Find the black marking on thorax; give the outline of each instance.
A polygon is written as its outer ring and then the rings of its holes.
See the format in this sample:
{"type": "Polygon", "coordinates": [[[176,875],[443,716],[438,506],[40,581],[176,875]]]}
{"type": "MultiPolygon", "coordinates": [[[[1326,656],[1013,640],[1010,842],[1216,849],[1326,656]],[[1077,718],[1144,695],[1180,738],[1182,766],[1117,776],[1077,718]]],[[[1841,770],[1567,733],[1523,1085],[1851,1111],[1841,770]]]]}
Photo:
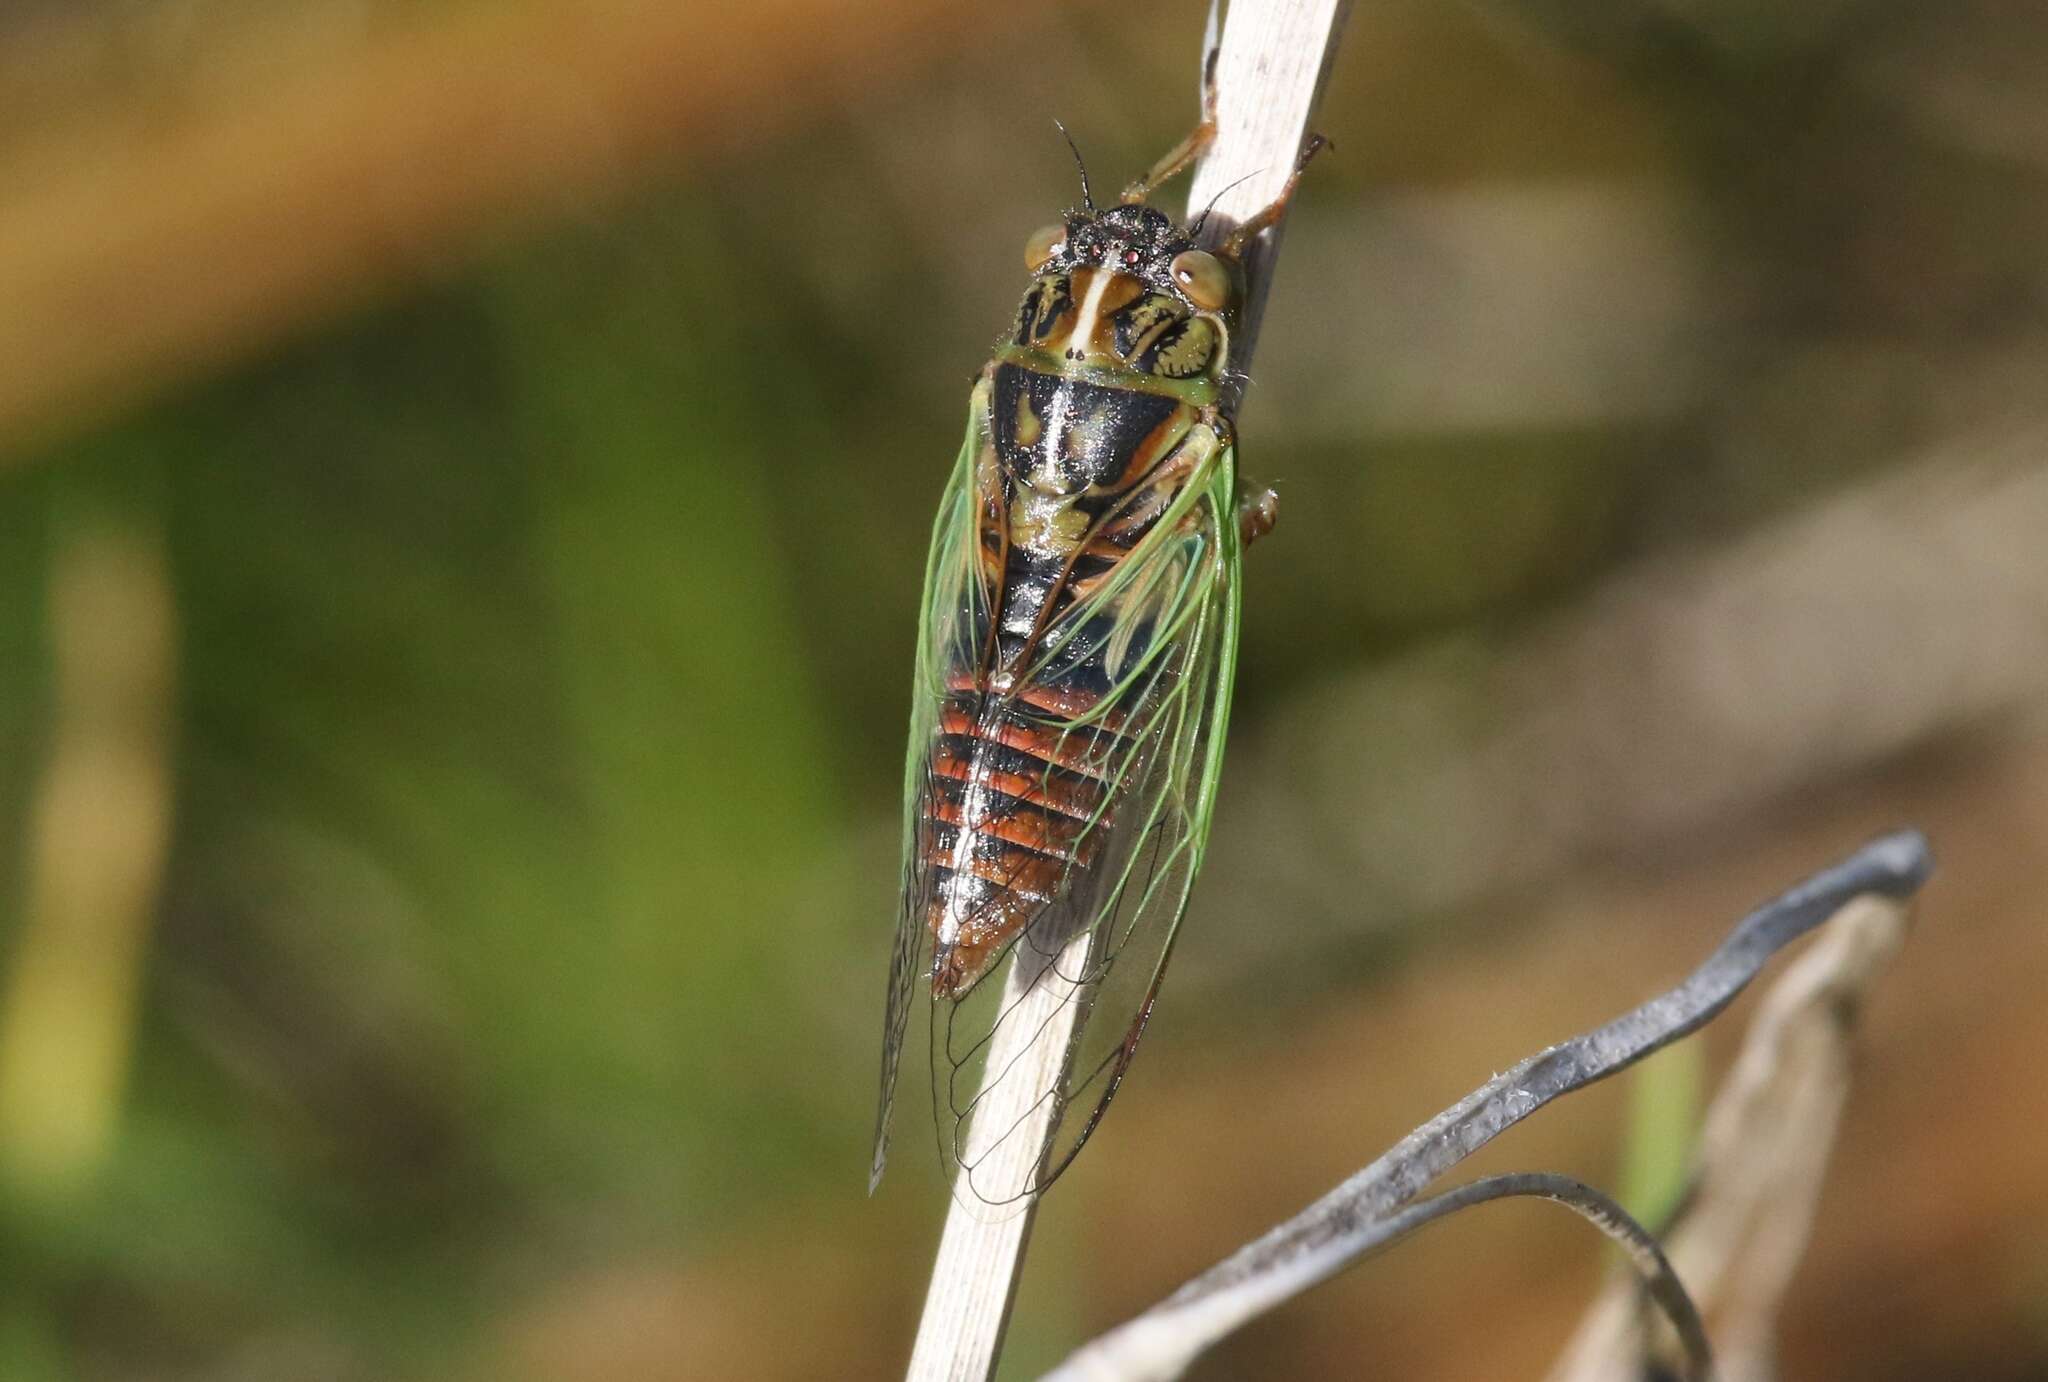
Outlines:
{"type": "Polygon", "coordinates": [[[998,459],[1009,473],[1043,491],[1069,495],[1120,488],[1138,448],[1181,404],[1169,396],[1097,384],[1004,362],[997,367],[990,413],[998,459]]]}

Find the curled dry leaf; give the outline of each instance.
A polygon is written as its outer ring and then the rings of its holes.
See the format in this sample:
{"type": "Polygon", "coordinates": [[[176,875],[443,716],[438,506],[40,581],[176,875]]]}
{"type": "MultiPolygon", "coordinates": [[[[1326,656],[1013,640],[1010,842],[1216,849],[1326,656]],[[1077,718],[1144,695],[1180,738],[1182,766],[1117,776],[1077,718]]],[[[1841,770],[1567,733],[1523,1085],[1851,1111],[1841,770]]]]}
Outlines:
{"type": "MultiPolygon", "coordinates": [[[[1612,1075],[1705,1025],[1737,996],[1780,948],[1833,918],[1859,919],[1874,905],[1897,917],[1933,869],[1926,840],[1915,831],[1903,831],[1873,841],[1847,859],[1807,879],[1744,918],[1715,952],[1679,984],[1605,1025],[1549,1048],[1492,1078],[1315,1203],[1187,1283],[1164,1301],[1078,1350],[1048,1377],[1067,1382],[1158,1382],[1178,1376],[1206,1347],[1348,1267],[1388,1240],[1387,1223],[1433,1181],[1489,1141],[1555,1099],[1612,1075]]],[[[1795,1015],[1814,1003],[1830,1009],[1861,988],[1843,985],[1836,976],[1873,974],[1889,952],[1866,936],[1869,922],[1852,928],[1862,940],[1834,941],[1793,968],[1758,1020],[1759,1042],[1782,1053],[1799,1040],[1770,1035],[1802,1031],[1795,1015]],[[1844,944],[1856,961],[1834,958],[1844,944]]],[[[1737,1235],[1785,1275],[1798,1250],[1767,1224],[1765,1233],[1737,1235]]],[[[1783,1109],[1762,1109],[1730,1126],[1718,1107],[1705,1139],[1711,1149],[1749,1138],[1749,1118],[1783,1118],[1783,1109]]],[[[1771,1087],[1746,1057],[1730,1084],[1736,1091],[1771,1087]]],[[[1720,1166],[1762,1166],[1772,1152],[1760,1149],[1745,1157],[1720,1150],[1720,1166]]],[[[1784,1055],[1758,1057],[1764,1071],[1788,1065],[1784,1055]]],[[[1818,1166],[1804,1179],[1817,1185],[1818,1166]]],[[[1800,1145],[1812,1139],[1786,1131],[1800,1145]]]]}
{"type": "MultiPolygon", "coordinates": [[[[1849,906],[1767,994],[1749,1030],[1741,1055],[1708,1112],[1685,1201],[1665,1236],[1665,1253],[1707,1321],[1723,1382],[1761,1382],[1775,1376],[1775,1325],[1781,1301],[1808,1242],[1825,1172],[1850,1083],[1852,1048],[1865,994],[1901,948],[1907,929],[1907,907],[1894,899],[1867,895],[1849,906]]],[[[1670,1344],[1646,1309],[1636,1280],[1617,1276],[1599,1298],[1549,1377],[1549,1382],[1634,1382],[1644,1374],[1645,1349],[1665,1357],[1670,1344]]]]}

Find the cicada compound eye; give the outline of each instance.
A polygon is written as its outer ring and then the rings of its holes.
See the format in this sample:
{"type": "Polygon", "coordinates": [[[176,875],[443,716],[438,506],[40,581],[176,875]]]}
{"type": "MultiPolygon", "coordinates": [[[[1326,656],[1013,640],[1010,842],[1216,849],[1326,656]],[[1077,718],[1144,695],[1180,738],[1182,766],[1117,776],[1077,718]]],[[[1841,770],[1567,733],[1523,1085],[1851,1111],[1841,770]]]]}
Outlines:
{"type": "Polygon", "coordinates": [[[1174,282],[1196,307],[1210,311],[1220,311],[1232,298],[1233,282],[1229,268],[1216,256],[1200,250],[1189,250],[1178,255],[1171,261],[1170,270],[1174,282]]]}
{"type": "Polygon", "coordinates": [[[1064,224],[1053,224],[1038,230],[1027,241],[1025,249],[1025,260],[1027,268],[1035,273],[1042,268],[1063,248],[1068,231],[1064,224]]]}

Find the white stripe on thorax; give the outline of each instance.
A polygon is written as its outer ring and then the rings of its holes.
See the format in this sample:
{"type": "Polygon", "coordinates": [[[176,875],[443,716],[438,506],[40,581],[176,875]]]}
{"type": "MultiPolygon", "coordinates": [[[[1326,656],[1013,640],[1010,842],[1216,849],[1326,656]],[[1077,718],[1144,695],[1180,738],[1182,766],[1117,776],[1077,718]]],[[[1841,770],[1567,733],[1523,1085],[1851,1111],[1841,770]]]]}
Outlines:
{"type": "Polygon", "coordinates": [[[1079,305],[1069,339],[1072,344],[1083,350],[1089,349],[1096,336],[1097,320],[1101,313],[1101,302],[1111,285],[1120,275],[1115,271],[1105,268],[1095,272],[1086,296],[1079,305]]]}

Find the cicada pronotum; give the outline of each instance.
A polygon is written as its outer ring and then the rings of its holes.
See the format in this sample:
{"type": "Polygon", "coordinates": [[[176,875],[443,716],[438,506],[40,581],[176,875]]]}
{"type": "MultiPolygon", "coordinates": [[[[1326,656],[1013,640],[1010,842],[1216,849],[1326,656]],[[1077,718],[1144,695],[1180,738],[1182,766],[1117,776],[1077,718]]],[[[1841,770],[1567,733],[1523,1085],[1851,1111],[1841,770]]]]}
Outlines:
{"type": "MultiPolygon", "coordinates": [[[[1276,201],[1210,251],[1197,246],[1202,221],[1184,228],[1145,201],[1161,182],[1190,165],[1214,135],[1211,116],[1108,209],[1096,208],[1082,173],[1083,206],[1027,242],[1031,281],[1012,331],[976,379],[966,436],[935,520],[918,636],[907,767],[903,897],[887,997],[881,1096],[870,1186],[882,1176],[902,1043],[920,991],[930,996],[934,1094],[945,1156],[958,1163],[969,1112],[1009,1070],[982,1069],[992,1033],[1016,1005],[1002,1002],[1004,959],[1041,965],[1036,979],[1081,1008],[1027,1192],[1041,1189],[1065,1168],[1096,1125],[1130,1062],[1149,1014],[1206,845],[1229,709],[1238,633],[1240,550],[1273,523],[1273,496],[1243,494],[1235,464],[1231,341],[1242,301],[1242,250],[1283,212],[1301,165],[1276,201]]],[[[978,1138],[982,1151],[1008,1130],[978,1138]]]]}

